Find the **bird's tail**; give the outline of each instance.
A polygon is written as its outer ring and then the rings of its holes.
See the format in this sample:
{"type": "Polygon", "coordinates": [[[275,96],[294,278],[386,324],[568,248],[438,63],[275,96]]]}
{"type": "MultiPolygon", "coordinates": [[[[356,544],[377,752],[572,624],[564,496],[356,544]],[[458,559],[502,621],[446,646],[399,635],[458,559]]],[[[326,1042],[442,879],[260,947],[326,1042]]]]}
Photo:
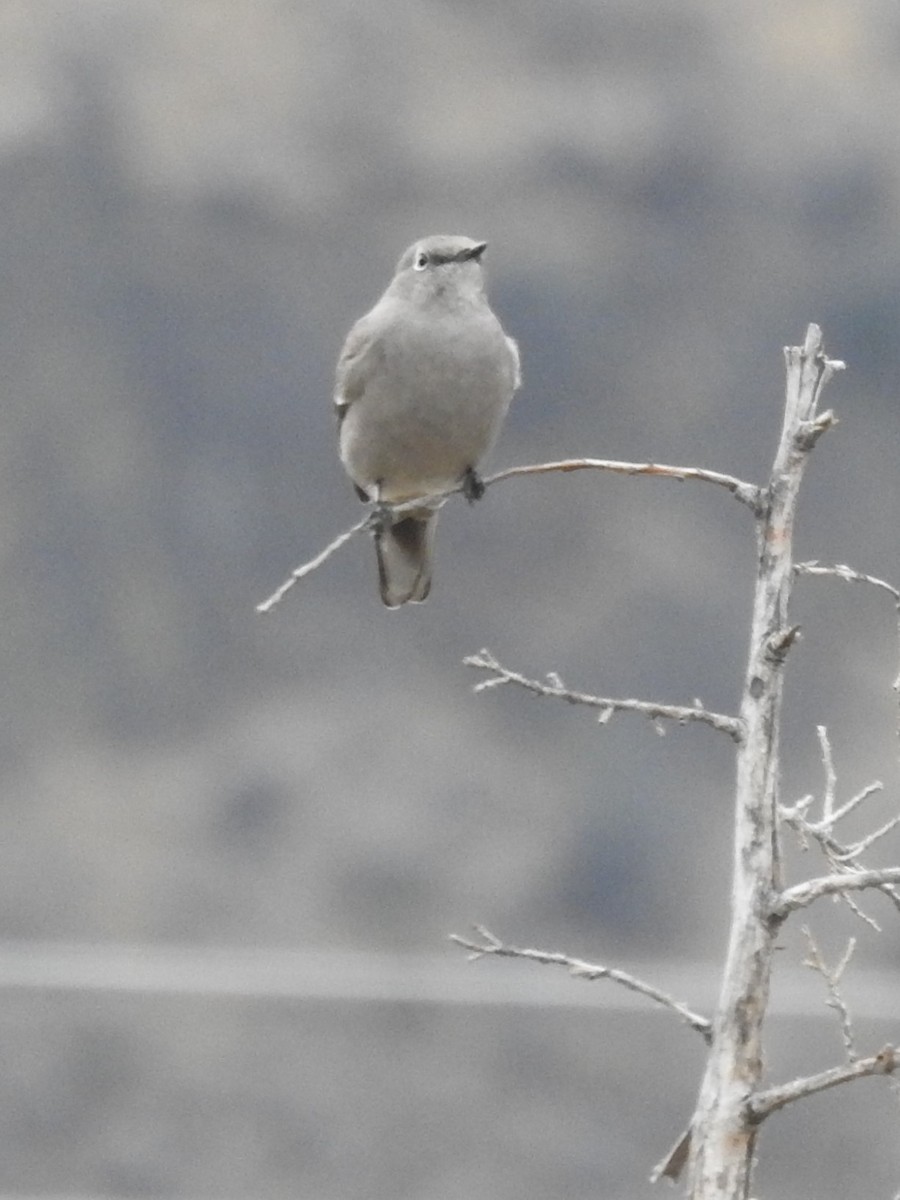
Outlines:
{"type": "Polygon", "coordinates": [[[421,510],[403,518],[389,527],[377,532],[375,538],[381,599],[388,608],[396,608],[408,602],[421,603],[428,597],[432,576],[432,553],[437,514],[431,511],[421,510]]]}

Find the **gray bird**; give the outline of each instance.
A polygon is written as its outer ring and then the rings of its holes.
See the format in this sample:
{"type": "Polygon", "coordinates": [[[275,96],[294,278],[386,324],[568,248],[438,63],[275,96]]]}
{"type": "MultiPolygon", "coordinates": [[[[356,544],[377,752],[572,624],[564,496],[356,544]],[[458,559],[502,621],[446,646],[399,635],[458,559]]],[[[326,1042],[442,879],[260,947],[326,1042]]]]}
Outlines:
{"type": "MultiPolygon", "coordinates": [[[[521,382],[517,344],[506,336],[485,295],[481,259],[487,243],[456,235],[433,235],[411,245],[400,258],[393,279],[375,306],[352,327],[339,357],[334,398],[338,416],[340,457],[361,499],[387,505],[406,502],[463,484],[470,501],[484,492],[475,467],[494,444],[513,395],[521,382]]],[[[425,600],[430,592],[436,511],[423,507],[382,521],[375,534],[381,598],[388,608],[425,600]]]]}

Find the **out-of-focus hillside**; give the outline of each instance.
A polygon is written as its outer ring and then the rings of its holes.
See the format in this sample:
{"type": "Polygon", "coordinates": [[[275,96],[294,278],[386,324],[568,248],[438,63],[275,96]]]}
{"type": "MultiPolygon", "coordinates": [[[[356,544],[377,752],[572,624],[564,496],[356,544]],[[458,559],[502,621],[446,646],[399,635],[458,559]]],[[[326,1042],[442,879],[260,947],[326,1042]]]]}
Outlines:
{"type": "MultiPolygon", "coordinates": [[[[370,546],[354,542],[263,620],[253,605],[360,512],[334,455],[330,375],[344,332],[384,288],[400,250],[417,235],[446,229],[486,237],[492,301],[521,347],[525,378],[494,463],[582,454],[700,464],[760,479],[777,440],[782,386],[780,347],[816,319],[849,369],[829,395],[842,424],[817,450],[798,527],[798,552],[900,579],[897,391],[900,314],[900,13],[888,2],[635,5],[619,0],[505,4],[388,0],[374,6],[301,0],[1,0],[0,14],[0,654],[5,805],[0,830],[2,937],[433,950],[448,931],[480,918],[508,935],[599,954],[717,956],[728,884],[731,746],[705,729],[668,732],[618,718],[609,725],[501,690],[472,697],[461,657],[486,644],[510,666],[589,690],[733,708],[740,684],[755,547],[746,512],[702,487],[598,476],[515,481],[443,514],[434,596],[427,606],[390,615],[378,604],[370,546]]],[[[177,1055],[189,1108],[219,1097],[188,1139],[218,1145],[250,1100],[228,1105],[248,1024],[265,1062],[309,1013],[283,1015],[264,1050],[266,1014],[213,1015],[209,1046],[188,1025],[162,1053],[169,1019],[139,1005],[70,1008],[57,996],[42,1014],[2,1009],[25,1087],[3,1105],[18,1149],[0,1193],[226,1194],[228,1182],[158,1130],[169,1076],[144,1087],[158,1056],[177,1055]],[[117,1110],[122,1136],[94,1136],[117,1110]],[[71,1108],[48,1106],[60,1078],[71,1108]]],[[[317,1049],[269,1091],[258,1058],[253,1121],[281,1128],[239,1191],[324,1197],[528,1195],[531,1167],[510,1133],[502,1171],[454,1169],[440,1121],[422,1131],[424,1157],[405,1190],[389,1152],[367,1178],[377,1135],[354,1151],[341,1142],[357,1111],[336,1087],[309,1137],[321,1158],[285,1146],[329,1072],[377,1044],[389,1095],[416,1099],[465,1049],[467,1033],[447,1017],[315,1012],[317,1049]]],[[[846,794],[878,775],[889,780],[883,816],[895,805],[892,614],[877,599],[809,580],[796,597],[806,636],[791,665],[785,794],[802,795],[821,782],[814,725],[829,723],[846,794]]],[[[560,1019],[544,1043],[535,1018],[512,1024],[503,1071],[533,1098],[522,1129],[540,1128],[549,1105],[583,1113],[584,1129],[539,1150],[550,1180],[556,1153],[574,1167],[565,1194],[596,1195],[599,1155],[609,1166],[604,1196],[635,1196],[658,1147],[629,1125],[598,1146],[590,1100],[625,1049],[582,1061],[560,1019]]],[[[642,1099],[663,1143],[690,1107],[691,1074],[670,1104],[656,1085],[642,1099]]],[[[499,1076],[476,1073],[457,1094],[490,1135],[499,1076]]],[[[484,1024],[471,1036],[483,1049],[505,1035],[484,1024]]],[[[836,1173],[825,1171],[815,1194],[839,1197],[836,1173]]],[[[897,954],[891,934],[862,953],[897,954]]]]}

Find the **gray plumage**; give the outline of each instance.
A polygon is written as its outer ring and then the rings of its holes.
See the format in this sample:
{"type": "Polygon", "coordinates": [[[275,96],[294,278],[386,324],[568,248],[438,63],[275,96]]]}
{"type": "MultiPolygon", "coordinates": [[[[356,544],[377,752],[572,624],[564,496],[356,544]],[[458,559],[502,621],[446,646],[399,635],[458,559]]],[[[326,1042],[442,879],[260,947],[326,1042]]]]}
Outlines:
{"type": "MultiPolygon", "coordinates": [[[[337,364],[335,400],[340,425],[340,457],[361,498],[390,504],[413,500],[469,481],[471,494],[477,494],[476,466],[493,445],[520,378],[517,344],[505,335],[485,296],[481,260],[486,244],[463,236],[435,235],[414,243],[402,255],[390,285],[371,311],[352,326],[337,364]]],[[[437,514],[425,507],[406,514],[375,535],[381,596],[388,608],[426,600],[431,586],[433,538],[437,514]]]]}

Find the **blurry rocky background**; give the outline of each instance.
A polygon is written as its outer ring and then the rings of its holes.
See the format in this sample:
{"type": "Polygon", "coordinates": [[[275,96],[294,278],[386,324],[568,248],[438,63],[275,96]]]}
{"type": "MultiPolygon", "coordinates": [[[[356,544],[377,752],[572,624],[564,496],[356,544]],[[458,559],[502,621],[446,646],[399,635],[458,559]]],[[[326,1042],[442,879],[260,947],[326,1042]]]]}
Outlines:
{"type": "MultiPolygon", "coordinates": [[[[601,728],[591,714],[502,689],[474,695],[462,658],[485,644],[510,667],[586,690],[735,709],[739,693],[756,552],[749,514],[717,488],[591,474],[512,481],[443,513],[435,587],[428,605],[389,614],[378,602],[371,546],[354,541],[265,618],[253,606],[361,512],[336,459],[329,385],[344,331],[378,297],[404,245],[426,232],[461,232],[487,239],[491,300],[522,348],[524,379],[493,465],[588,455],[711,466],[757,481],[766,475],[780,428],[783,347],[815,319],[849,369],[827,393],[842,422],[816,449],[802,504],[796,551],[900,580],[900,12],[890,0],[492,2],[457,0],[0,0],[0,611],[2,818],[0,845],[0,1196],[476,1200],[649,1197],[648,1171],[691,1113],[703,1045],[666,1015],[580,1008],[587,984],[571,981],[573,1008],[528,1003],[529,972],[492,1002],[452,1001],[455,978],[500,982],[509,963],[468,964],[445,941],[478,919],[506,938],[663,973],[667,964],[715,964],[725,947],[733,746],[707,728],[666,731],[624,716],[601,728]],[[103,987],[104,956],[119,947],[154,971],[155,988],[103,987]],[[368,987],[390,965],[424,963],[448,981],[444,989],[368,987]],[[297,952],[299,964],[283,994],[262,982],[268,960],[297,952]],[[78,988],[57,962],[72,942],[95,982],[78,988]],[[208,954],[247,967],[244,982],[205,976],[208,954]],[[172,953],[195,968],[190,988],[165,977],[172,953]],[[13,963],[45,963],[26,987],[13,963]],[[357,964],[343,991],[333,974],[343,961],[357,964]]],[[[794,607],[805,636],[790,658],[784,792],[789,800],[821,787],[816,723],[830,726],[843,798],[878,776],[888,785],[859,832],[896,810],[894,615],[884,597],[835,582],[801,580],[794,607]]],[[[761,1143],[761,1191],[783,1197],[889,1197],[898,1186],[900,1105],[876,1080],[775,1118],[761,1143]]],[[[839,1030],[813,988],[808,1015],[773,1019],[772,1080],[839,1061],[839,1030]]],[[[875,902],[886,936],[861,930],[860,968],[897,969],[897,916],[875,902]]],[[[858,982],[863,1050],[895,1037],[900,1001],[880,1008],[858,982]]],[[[810,913],[827,953],[840,954],[849,926],[836,907],[810,913]]],[[[685,1000],[711,1002],[710,971],[684,978],[685,1000]]],[[[791,934],[782,962],[797,964],[801,950],[791,934]]]]}

